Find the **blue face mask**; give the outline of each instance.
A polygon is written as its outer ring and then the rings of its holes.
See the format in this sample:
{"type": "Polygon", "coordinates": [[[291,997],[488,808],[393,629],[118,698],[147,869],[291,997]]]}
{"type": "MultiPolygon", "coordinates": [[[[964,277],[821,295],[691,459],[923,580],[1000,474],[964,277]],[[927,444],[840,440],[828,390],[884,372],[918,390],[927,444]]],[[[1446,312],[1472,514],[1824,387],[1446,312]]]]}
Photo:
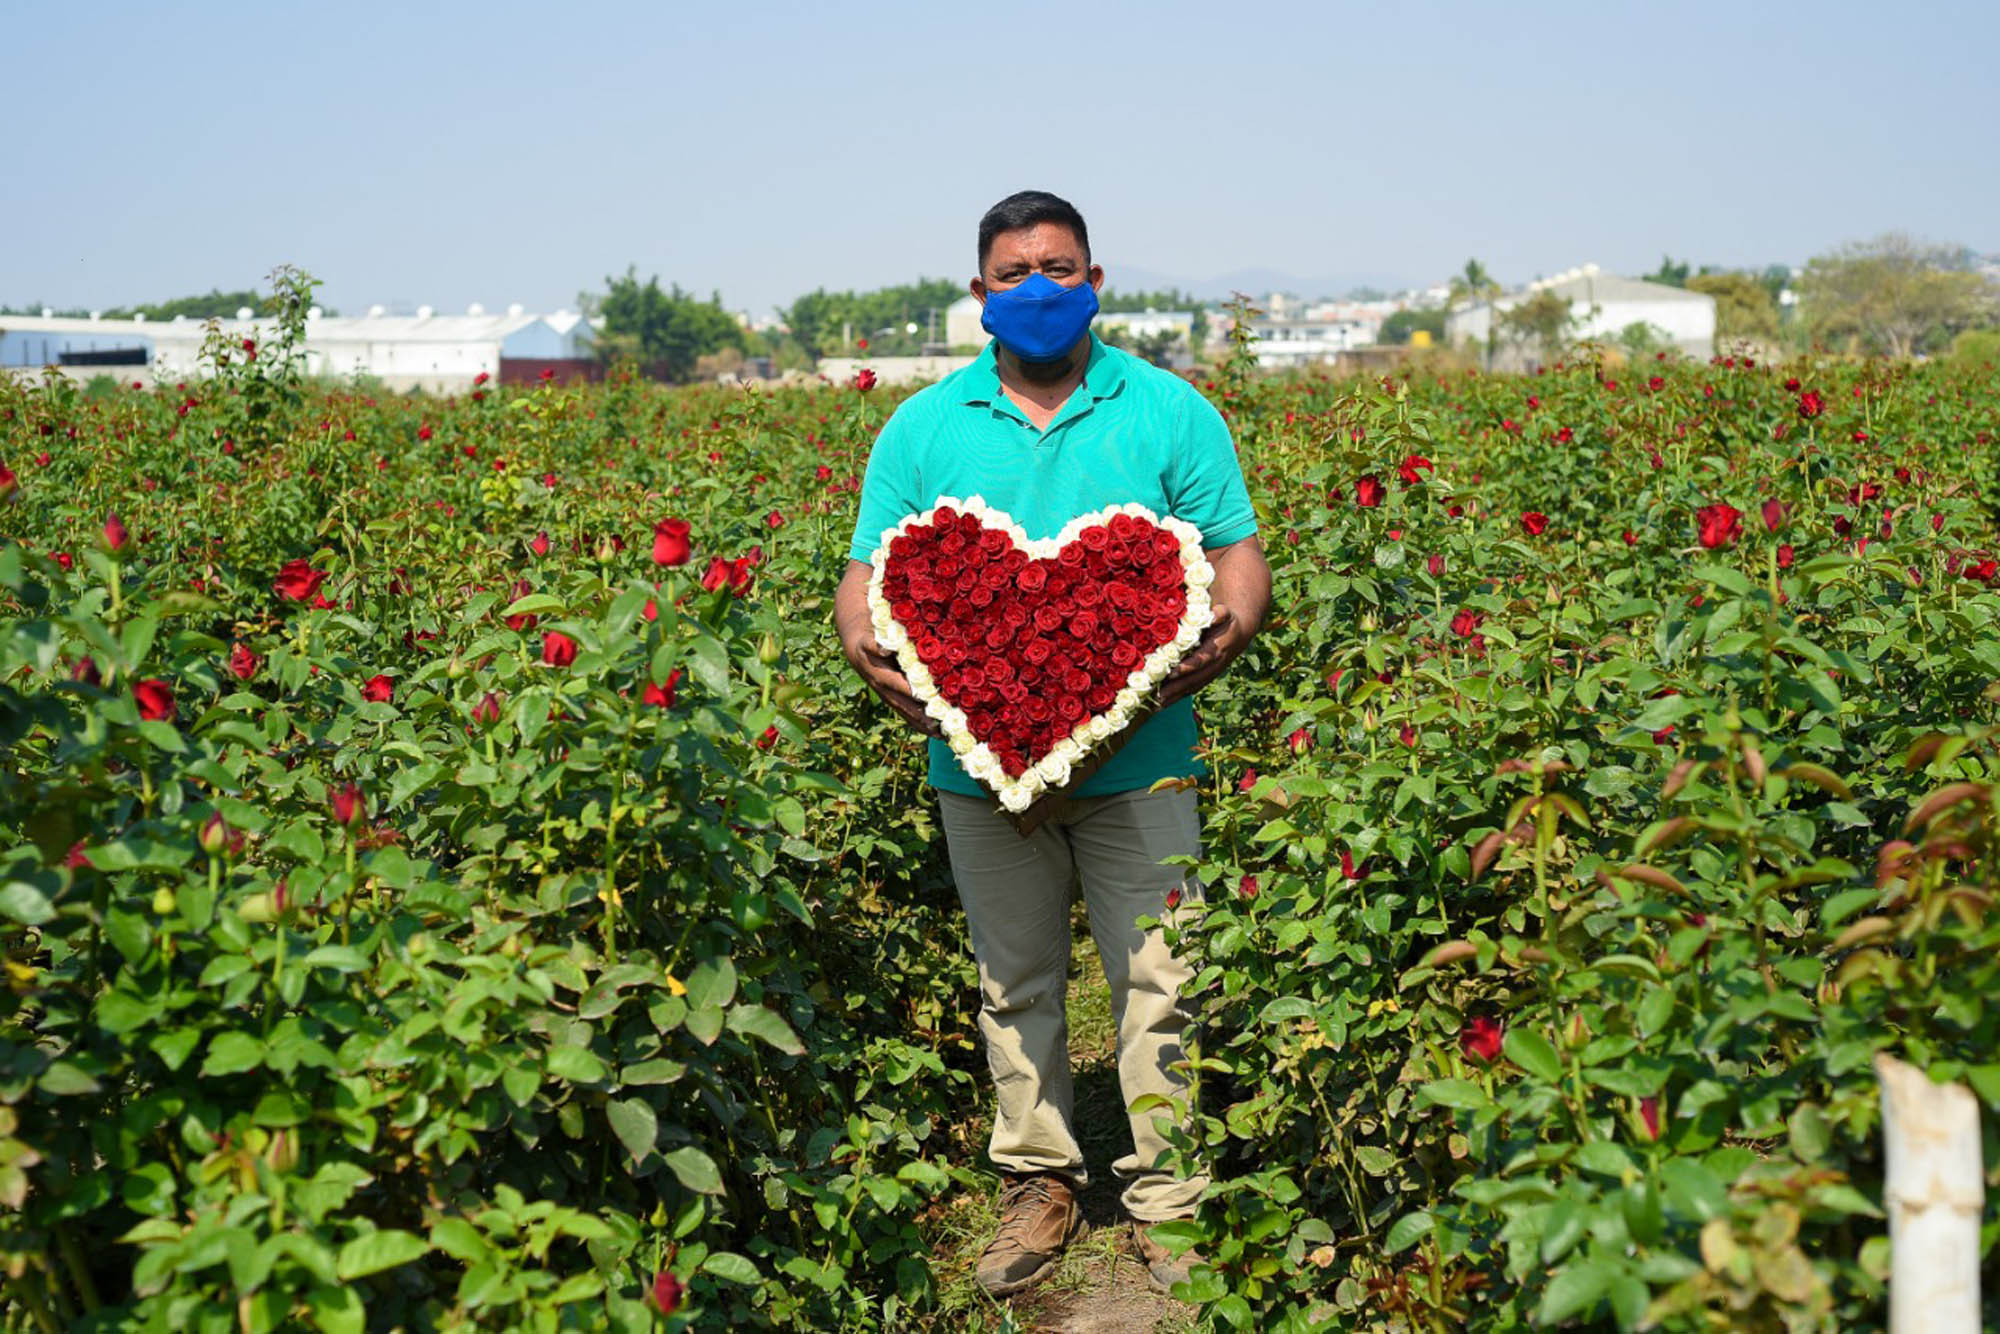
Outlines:
{"type": "Polygon", "coordinates": [[[1004,348],[1023,360],[1047,362],[1060,358],[1084,336],[1099,308],[1097,293],[1088,281],[1067,287],[1037,272],[1011,289],[988,292],[981,320],[982,327],[1004,348]]]}

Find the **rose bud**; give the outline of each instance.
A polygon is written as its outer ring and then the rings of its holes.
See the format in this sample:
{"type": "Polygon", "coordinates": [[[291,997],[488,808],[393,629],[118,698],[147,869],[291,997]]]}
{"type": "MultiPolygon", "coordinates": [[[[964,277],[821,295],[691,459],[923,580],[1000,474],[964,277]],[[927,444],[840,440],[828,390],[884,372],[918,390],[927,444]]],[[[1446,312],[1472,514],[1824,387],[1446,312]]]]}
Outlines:
{"type": "Polygon", "coordinates": [[[542,660],[547,665],[555,667],[568,667],[575,661],[578,646],[574,639],[558,631],[550,631],[543,634],[542,660]]]}
{"type": "Polygon", "coordinates": [[[538,557],[546,556],[550,548],[550,542],[546,531],[538,531],[537,535],[530,541],[529,546],[533,554],[538,557]]]}
{"type": "Polygon", "coordinates": [[[494,692],[488,690],[472,710],[472,716],[475,721],[483,725],[490,725],[498,721],[501,711],[500,700],[494,692]]]}
{"type": "Polygon", "coordinates": [[[652,559],[654,563],[665,566],[676,566],[684,563],[691,557],[691,545],[689,540],[690,526],[687,521],[676,518],[662,519],[655,527],[652,559]]]}
{"type": "Polygon", "coordinates": [[[365,798],[356,784],[349,782],[332,791],[329,797],[331,813],[336,823],[345,826],[351,826],[361,819],[365,813],[365,798]]]}
{"type": "Polygon", "coordinates": [[[1459,1035],[1459,1044],[1464,1057],[1488,1065],[1500,1055],[1503,1037],[1502,1025],[1489,1016],[1479,1015],[1468,1018],[1459,1035]]]}
{"type": "Polygon", "coordinates": [[[672,1314],[680,1305],[685,1289],[680,1280],[669,1271],[662,1270],[656,1277],[652,1285],[650,1296],[655,1307],[663,1314],[672,1314]]]}
{"type": "Polygon", "coordinates": [[[102,529],[102,538],[105,548],[112,553],[120,552],[128,543],[128,530],[114,511],[108,514],[102,529]]]}
{"type": "Polygon", "coordinates": [[[231,830],[218,812],[210,815],[201,827],[198,838],[199,844],[205,853],[212,857],[220,855],[230,844],[231,830]]]}

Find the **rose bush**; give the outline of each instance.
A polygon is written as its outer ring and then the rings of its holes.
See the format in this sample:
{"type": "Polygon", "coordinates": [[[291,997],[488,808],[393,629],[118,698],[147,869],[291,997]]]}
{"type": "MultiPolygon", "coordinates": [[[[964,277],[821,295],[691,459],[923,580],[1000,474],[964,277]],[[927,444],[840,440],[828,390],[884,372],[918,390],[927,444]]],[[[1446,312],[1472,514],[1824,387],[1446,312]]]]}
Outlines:
{"type": "MultiPolygon", "coordinates": [[[[979,1097],[973,977],[914,743],[843,666],[829,612],[868,445],[896,390],[671,391],[633,380],[395,399],[304,385],[278,337],[191,386],[84,393],[65,381],[1,382],[0,765],[0,1262],[20,1318],[46,1330],[165,1327],[860,1328],[919,1322],[932,1296],[930,1199],[978,1167],[962,1118],[979,1097]]],[[[1215,1190],[1178,1234],[1205,1254],[1188,1291],[1219,1326],[1862,1328],[1883,1323],[1886,1258],[1871,1055],[1890,1049],[1995,1105],[1995,682],[2000,680],[1995,376],[1968,368],[1662,364],[1638,374],[1587,358],[1531,378],[1417,374],[1396,381],[1256,380],[1233,362],[1207,388],[1237,434],[1278,583],[1274,620],[1227,677],[1198,696],[1208,756],[1205,908],[1186,938],[1199,961],[1198,1119],[1177,1151],[1215,1172],[1215,1190]]]]}

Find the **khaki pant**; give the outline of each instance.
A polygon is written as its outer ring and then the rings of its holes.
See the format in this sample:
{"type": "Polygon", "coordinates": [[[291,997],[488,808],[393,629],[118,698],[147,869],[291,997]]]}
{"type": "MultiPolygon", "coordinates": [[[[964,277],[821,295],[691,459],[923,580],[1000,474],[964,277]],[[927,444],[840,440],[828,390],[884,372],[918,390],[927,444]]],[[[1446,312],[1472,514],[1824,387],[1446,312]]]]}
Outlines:
{"type": "MultiPolygon", "coordinates": [[[[1086,1184],[1083,1156],[1071,1127],[1072,1095],[1065,1001],[1071,942],[1069,910],[1072,879],[1080,879],[1092,933],[1109,986],[1117,1039],[1121,1090],[1127,1106],[1148,1092],[1187,1099],[1186,1081],[1167,1068],[1182,1057],[1182,1032],[1190,1017],[1179,998],[1193,971],[1169,952],[1160,930],[1142,931],[1134,924],[1141,915],[1167,919],[1166,895],[1180,885],[1184,913],[1200,898],[1199,882],[1187,867],[1160,864],[1166,856],[1198,854],[1200,828],[1193,791],[1138,791],[1071,800],[1070,809],[1023,839],[990,800],[938,791],[951,866],[969,926],[983,996],[980,1018],[998,1103],[989,1156],[1004,1172],[1056,1171],[1086,1184]]],[[[1167,1141],[1153,1125],[1171,1112],[1158,1108],[1129,1117],[1136,1152],[1113,1163],[1114,1174],[1128,1182],[1121,1199],[1131,1216],[1145,1223],[1190,1214],[1207,1178],[1178,1179],[1154,1166],[1167,1141]]]]}

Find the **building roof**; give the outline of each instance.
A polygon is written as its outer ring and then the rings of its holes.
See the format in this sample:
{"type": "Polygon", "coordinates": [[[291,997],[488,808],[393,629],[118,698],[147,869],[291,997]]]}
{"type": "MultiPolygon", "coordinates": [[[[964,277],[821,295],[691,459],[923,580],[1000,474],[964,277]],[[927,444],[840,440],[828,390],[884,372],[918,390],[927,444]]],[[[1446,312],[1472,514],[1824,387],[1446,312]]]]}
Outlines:
{"type": "MultiPolygon", "coordinates": [[[[546,317],[529,313],[466,315],[322,317],[307,321],[306,341],[371,341],[468,343],[503,340],[522,328],[545,321],[561,335],[575,327],[581,318],[567,311],[546,317]]],[[[187,319],[160,321],[0,315],[0,331],[74,335],[123,336],[195,340],[203,336],[206,320],[187,319]]],[[[270,317],[249,320],[219,319],[220,329],[227,335],[265,337],[276,327],[276,320],[270,317]]]]}
{"type": "Polygon", "coordinates": [[[1571,301],[1610,302],[1646,301],[1650,302],[1682,300],[1713,303],[1712,296],[1669,285],[1602,272],[1594,265],[1586,265],[1526,285],[1522,290],[1508,294],[1508,299],[1520,299],[1546,290],[1571,301]]]}

